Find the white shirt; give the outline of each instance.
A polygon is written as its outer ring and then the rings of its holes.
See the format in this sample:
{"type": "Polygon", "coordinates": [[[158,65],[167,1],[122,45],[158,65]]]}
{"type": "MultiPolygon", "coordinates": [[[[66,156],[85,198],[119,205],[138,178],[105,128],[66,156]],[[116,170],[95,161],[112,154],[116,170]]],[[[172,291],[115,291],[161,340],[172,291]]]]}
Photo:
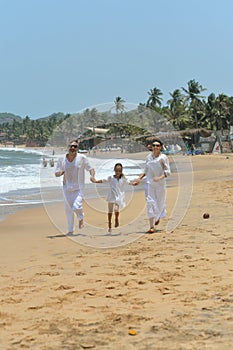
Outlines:
{"type": "Polygon", "coordinates": [[[145,170],[146,178],[146,183],[152,184],[156,184],[155,183],[153,179],[156,177],[160,177],[164,174],[167,176],[169,176],[171,172],[170,169],[169,161],[166,155],[165,154],[161,154],[157,157],[155,157],[152,152],[152,154],[147,155],[146,162],[145,170]]]}
{"type": "Polygon", "coordinates": [[[81,190],[84,188],[85,182],[85,170],[90,171],[92,168],[87,157],[85,155],[77,154],[71,163],[67,158],[66,155],[58,159],[57,167],[56,168],[56,172],[59,171],[64,171],[63,184],[64,188],[65,188],[69,191],[81,190]]]}
{"type": "Polygon", "coordinates": [[[118,179],[114,176],[109,176],[108,179],[104,179],[103,181],[104,183],[108,182],[110,186],[110,190],[108,194],[106,199],[108,202],[112,202],[118,204],[121,208],[125,207],[125,195],[126,185],[129,183],[127,179],[123,175],[122,177],[118,179]]]}

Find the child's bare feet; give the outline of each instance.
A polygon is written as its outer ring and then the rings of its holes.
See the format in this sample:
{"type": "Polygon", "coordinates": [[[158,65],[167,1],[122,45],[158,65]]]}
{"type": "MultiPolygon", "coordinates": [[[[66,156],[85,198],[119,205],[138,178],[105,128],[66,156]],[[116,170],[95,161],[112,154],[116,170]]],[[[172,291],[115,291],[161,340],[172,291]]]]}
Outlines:
{"type": "Polygon", "coordinates": [[[119,211],[115,211],[115,227],[118,227],[119,225],[119,211]]]}
{"type": "Polygon", "coordinates": [[[112,231],[111,227],[110,229],[109,227],[108,232],[111,233],[112,231]]]}
{"type": "Polygon", "coordinates": [[[115,227],[118,227],[119,226],[119,222],[117,218],[115,221],[115,227]]]}

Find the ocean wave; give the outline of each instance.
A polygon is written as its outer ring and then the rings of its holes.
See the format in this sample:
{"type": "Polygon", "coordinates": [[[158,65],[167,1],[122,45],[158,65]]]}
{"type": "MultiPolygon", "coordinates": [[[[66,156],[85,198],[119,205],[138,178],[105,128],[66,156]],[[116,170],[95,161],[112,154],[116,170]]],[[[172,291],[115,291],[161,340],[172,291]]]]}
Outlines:
{"type": "Polygon", "coordinates": [[[6,147],[0,147],[0,151],[9,152],[17,152],[31,154],[35,154],[42,155],[45,153],[41,150],[39,150],[27,148],[22,148],[6,147]]]}

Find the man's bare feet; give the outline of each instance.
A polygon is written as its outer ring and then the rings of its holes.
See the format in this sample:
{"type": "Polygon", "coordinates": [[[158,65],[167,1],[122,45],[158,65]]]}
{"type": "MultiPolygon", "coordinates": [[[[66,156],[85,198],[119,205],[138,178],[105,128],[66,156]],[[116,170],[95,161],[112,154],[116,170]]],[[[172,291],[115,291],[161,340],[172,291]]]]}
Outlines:
{"type": "Polygon", "coordinates": [[[84,227],[84,223],[82,218],[80,221],[79,219],[79,229],[82,229],[84,227]]]}

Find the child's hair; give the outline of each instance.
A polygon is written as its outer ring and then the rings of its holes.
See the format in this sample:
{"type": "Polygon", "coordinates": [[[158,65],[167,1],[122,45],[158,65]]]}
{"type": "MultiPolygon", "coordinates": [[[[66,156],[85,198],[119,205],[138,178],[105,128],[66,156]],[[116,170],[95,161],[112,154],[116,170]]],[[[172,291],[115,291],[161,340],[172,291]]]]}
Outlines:
{"type": "Polygon", "coordinates": [[[116,167],[120,166],[122,170],[123,168],[123,167],[121,163],[116,163],[114,167],[114,172],[116,169],[116,167]]]}
{"type": "MultiPolygon", "coordinates": [[[[117,167],[121,167],[121,172],[123,169],[123,167],[121,163],[116,163],[114,167],[114,170],[115,172],[117,167]]],[[[120,177],[124,177],[124,176],[123,172],[120,177]]]]}

